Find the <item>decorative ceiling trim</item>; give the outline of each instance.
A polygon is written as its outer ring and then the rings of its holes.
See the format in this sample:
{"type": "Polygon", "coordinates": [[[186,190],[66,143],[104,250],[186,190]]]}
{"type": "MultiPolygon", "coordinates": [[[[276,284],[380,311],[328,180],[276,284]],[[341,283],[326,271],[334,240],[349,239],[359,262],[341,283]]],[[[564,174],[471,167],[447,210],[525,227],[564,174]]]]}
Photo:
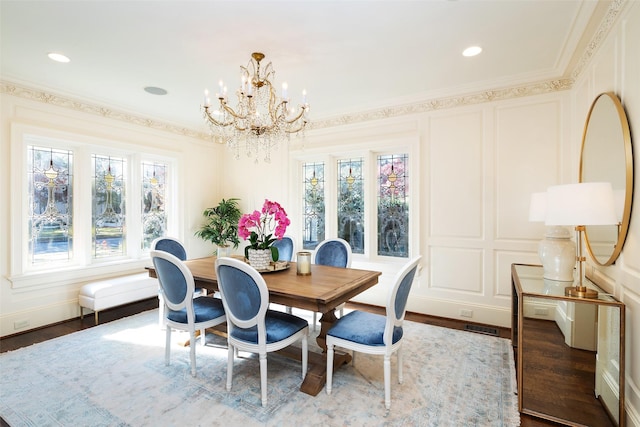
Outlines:
{"type": "Polygon", "coordinates": [[[585,49],[580,59],[574,68],[571,74],[571,77],[574,81],[581,74],[588,64],[594,54],[601,45],[603,41],[609,33],[622,9],[625,4],[629,0],[612,0],[606,13],[593,37],[585,49]]]}
{"type": "Polygon", "coordinates": [[[5,81],[0,79],[0,92],[18,97],[73,110],[76,111],[121,121],[131,124],[199,139],[210,141],[213,138],[207,133],[169,124],[164,122],[120,111],[96,104],[93,104],[32,88],[5,81]]]}
{"type": "Polygon", "coordinates": [[[350,114],[310,123],[310,129],[319,129],[361,122],[421,113],[489,102],[516,98],[571,89],[574,79],[561,79],[535,83],[523,86],[498,89],[493,89],[465,95],[434,99],[414,103],[350,114]]]}

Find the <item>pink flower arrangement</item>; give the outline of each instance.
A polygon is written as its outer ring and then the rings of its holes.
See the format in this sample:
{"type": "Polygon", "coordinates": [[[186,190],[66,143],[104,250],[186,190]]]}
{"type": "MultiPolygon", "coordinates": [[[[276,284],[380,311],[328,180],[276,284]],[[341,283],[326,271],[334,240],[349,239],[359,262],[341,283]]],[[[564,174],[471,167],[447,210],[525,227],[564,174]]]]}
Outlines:
{"type": "Polygon", "coordinates": [[[261,211],[256,210],[252,213],[244,214],[240,219],[238,225],[238,235],[244,240],[249,239],[250,245],[245,248],[245,257],[248,257],[248,249],[271,249],[273,259],[277,261],[278,257],[277,248],[271,246],[274,241],[281,240],[284,235],[286,230],[290,223],[286,212],[279,203],[270,201],[266,198],[261,211]]]}

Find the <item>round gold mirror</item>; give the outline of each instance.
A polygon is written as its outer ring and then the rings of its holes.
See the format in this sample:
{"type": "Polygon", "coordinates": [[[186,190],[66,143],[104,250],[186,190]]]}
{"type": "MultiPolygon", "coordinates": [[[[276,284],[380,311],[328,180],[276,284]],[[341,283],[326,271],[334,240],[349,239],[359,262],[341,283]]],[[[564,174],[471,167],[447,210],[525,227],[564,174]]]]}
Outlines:
{"type": "Polygon", "coordinates": [[[619,223],[611,226],[587,226],[585,233],[586,246],[593,260],[598,264],[604,266],[613,264],[622,250],[629,226],[633,189],[633,165],[631,139],[627,117],[619,99],[613,92],[599,94],[592,104],[585,124],[582,145],[579,182],[612,182],[616,204],[615,208],[619,223]]]}

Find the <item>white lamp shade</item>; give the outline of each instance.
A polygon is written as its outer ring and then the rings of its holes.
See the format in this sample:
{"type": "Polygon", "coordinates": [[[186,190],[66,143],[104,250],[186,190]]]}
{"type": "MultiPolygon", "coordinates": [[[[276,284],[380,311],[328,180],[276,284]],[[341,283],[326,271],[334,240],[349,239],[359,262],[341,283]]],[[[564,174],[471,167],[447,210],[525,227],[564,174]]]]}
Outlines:
{"type": "Polygon", "coordinates": [[[529,213],[529,221],[534,222],[544,222],[545,220],[546,210],[547,196],[546,192],[542,192],[538,193],[532,193],[531,196],[530,206],[529,213]]]}
{"type": "Polygon", "coordinates": [[[546,225],[609,225],[618,223],[616,216],[613,190],[610,183],[599,182],[601,183],[584,183],[552,186],[547,189],[547,203],[545,221],[546,225]]]}

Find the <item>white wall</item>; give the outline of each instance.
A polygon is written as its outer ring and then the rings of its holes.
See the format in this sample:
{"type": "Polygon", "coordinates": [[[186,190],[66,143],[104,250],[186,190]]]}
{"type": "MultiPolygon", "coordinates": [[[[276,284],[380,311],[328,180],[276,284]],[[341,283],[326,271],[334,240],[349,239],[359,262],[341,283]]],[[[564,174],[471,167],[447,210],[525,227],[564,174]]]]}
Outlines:
{"type": "MultiPolygon", "coordinates": [[[[588,273],[597,281],[606,283],[613,294],[626,305],[626,370],[626,385],[627,425],[640,427],[640,207],[640,114],[640,2],[631,2],[620,18],[611,32],[591,58],[589,65],[577,80],[571,93],[573,106],[572,133],[576,142],[573,149],[577,151],[581,148],[577,143],[581,137],[585,120],[591,104],[597,95],[603,92],[612,91],[620,98],[627,115],[631,131],[634,161],[634,205],[632,209],[630,226],[622,253],[614,265],[606,267],[592,265],[588,267],[588,273]]],[[[571,166],[574,171],[573,176],[578,177],[578,163],[571,166]]]]}

